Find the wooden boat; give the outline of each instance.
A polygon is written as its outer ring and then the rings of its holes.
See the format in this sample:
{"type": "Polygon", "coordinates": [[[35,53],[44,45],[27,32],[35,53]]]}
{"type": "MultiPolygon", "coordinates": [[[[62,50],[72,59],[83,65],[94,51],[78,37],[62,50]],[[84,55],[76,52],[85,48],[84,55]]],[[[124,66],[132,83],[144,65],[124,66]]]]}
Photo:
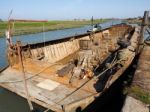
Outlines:
{"type": "Polygon", "coordinates": [[[114,81],[118,79],[121,74],[125,71],[132,61],[134,57],[137,46],[139,34],[139,29],[125,24],[118,24],[100,31],[92,32],[64,38],[62,39],[32,44],[23,45],[20,41],[15,44],[9,44],[7,52],[8,59],[10,66],[0,73],[0,86],[1,86],[23,97],[44,107],[54,111],[61,111],[70,112],[77,111],[78,109],[82,110],[85,108],[106,90],[114,81]]]}

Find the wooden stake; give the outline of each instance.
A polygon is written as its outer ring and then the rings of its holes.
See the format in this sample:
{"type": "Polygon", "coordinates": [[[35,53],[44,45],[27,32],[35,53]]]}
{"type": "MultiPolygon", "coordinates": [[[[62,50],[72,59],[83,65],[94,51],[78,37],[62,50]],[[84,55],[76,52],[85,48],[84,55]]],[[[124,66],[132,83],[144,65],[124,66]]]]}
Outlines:
{"type": "Polygon", "coordinates": [[[25,92],[29,106],[31,112],[33,111],[33,106],[31,101],[30,100],[28,91],[26,78],[23,64],[22,55],[21,54],[20,43],[21,42],[17,41],[17,48],[19,59],[19,64],[21,65],[21,69],[23,76],[23,80],[25,92]]]}

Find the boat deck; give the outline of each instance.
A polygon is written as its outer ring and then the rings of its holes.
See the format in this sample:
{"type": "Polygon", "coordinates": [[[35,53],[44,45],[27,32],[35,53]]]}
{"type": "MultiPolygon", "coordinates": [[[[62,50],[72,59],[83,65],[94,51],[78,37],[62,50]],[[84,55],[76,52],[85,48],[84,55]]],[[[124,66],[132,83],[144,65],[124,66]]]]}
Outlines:
{"type": "MultiPolygon", "coordinates": [[[[89,79],[76,80],[69,84],[69,80],[67,76],[63,77],[58,77],[56,74],[56,70],[63,67],[64,66],[58,63],[54,65],[40,62],[40,64],[36,61],[26,60],[25,62],[24,60],[24,65],[27,83],[28,88],[30,97],[32,101],[44,107],[49,108],[52,110],[57,111],[63,111],[61,106],[69,105],[68,109],[73,107],[70,107],[73,102],[74,105],[76,101],[78,106],[80,100],[83,104],[82,100],[84,99],[84,103],[85,105],[89,104],[90,99],[90,97],[92,102],[95,98],[95,96],[99,96],[101,94],[99,90],[100,84],[101,82],[94,80],[89,81],[88,83],[84,85],[84,83],[88,81],[89,79]],[[82,87],[82,88],[79,87],[83,86],[82,87]]],[[[0,74],[0,81],[1,86],[25,98],[26,98],[23,80],[23,76],[22,72],[18,70],[18,65],[14,65],[12,69],[11,67],[8,68],[0,74]]],[[[132,58],[131,60],[128,60],[128,61],[123,68],[116,72],[116,75],[114,75],[109,80],[109,84],[107,84],[108,89],[109,87],[114,81],[118,79],[118,78],[131,62],[132,58]]]]}
{"type": "MultiPolygon", "coordinates": [[[[73,56],[73,54],[68,57],[56,63],[47,63],[43,61],[40,61],[29,59],[24,60],[23,63],[26,77],[29,94],[32,100],[33,101],[47,108],[49,108],[49,107],[53,110],[57,111],[61,111],[62,109],[62,105],[66,105],[79,100],[84,99],[97,93],[99,87],[97,82],[93,80],[84,85],[84,83],[88,81],[89,80],[88,78],[79,80],[78,78],[74,78],[72,82],[73,83],[69,83],[70,75],[66,75],[63,77],[59,77],[57,74],[57,70],[62,69],[69,58],[73,56]],[[79,87],[83,84],[82,88],[79,87]],[[78,90],[78,91],[75,90],[79,89],[78,90]]],[[[26,98],[25,93],[23,79],[23,74],[20,69],[20,64],[16,64],[12,67],[8,68],[0,74],[0,78],[1,86],[25,98],[26,98]]],[[[108,52],[108,54],[104,54],[103,60],[105,60],[109,54],[108,52]]]]}
{"type": "MultiPolygon", "coordinates": [[[[41,73],[44,75],[33,75],[29,73],[26,73],[26,75],[29,93],[32,100],[37,102],[41,105],[47,108],[47,107],[51,107],[51,109],[58,111],[58,110],[62,110],[61,104],[62,105],[68,104],[77,100],[79,100],[89,96],[93,94],[91,91],[86,89],[87,90],[81,89],[77,91],[79,92],[76,92],[69,97],[62,101],[61,100],[66,97],[69,93],[73,92],[76,88],[69,85],[62,84],[61,82],[57,82],[54,80],[53,79],[55,78],[51,78],[43,77],[47,74],[41,73]]],[[[25,94],[23,82],[22,83],[23,78],[22,73],[14,69],[10,68],[9,68],[2,72],[0,78],[0,82],[3,82],[2,87],[9,89],[9,90],[14,92],[23,97],[26,97],[25,94]]],[[[58,78],[60,77],[54,76],[56,79],[56,77],[58,78]]],[[[61,80],[63,81],[62,78],[61,80]]]]}

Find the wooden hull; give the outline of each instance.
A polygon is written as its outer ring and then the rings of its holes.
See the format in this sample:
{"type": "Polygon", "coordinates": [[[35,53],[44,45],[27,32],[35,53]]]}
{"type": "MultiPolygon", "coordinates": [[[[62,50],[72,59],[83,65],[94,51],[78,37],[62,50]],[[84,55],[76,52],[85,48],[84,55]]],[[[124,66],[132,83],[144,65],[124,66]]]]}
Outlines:
{"type": "MultiPolygon", "coordinates": [[[[114,65],[109,68],[103,67],[109,70],[113,68],[116,64],[120,64],[124,63],[122,67],[117,70],[114,74],[108,74],[108,79],[105,84],[103,89],[99,90],[99,86],[102,85],[100,81],[98,81],[100,74],[106,76],[97,70],[97,73],[93,72],[103,63],[104,67],[107,61],[112,54],[112,52],[116,51],[119,47],[117,44],[117,40],[121,37],[125,38],[130,37],[130,40],[136,40],[138,36],[136,33],[135,29],[130,26],[126,25],[116,25],[98,32],[93,33],[88,33],[72,37],[68,37],[63,39],[46,42],[27,45],[21,45],[21,51],[23,62],[24,71],[30,98],[32,101],[46,108],[56,111],[64,111],[69,112],[76,111],[77,107],[81,107],[81,110],[88,106],[91,102],[95,100],[95,97],[100,95],[106,89],[110,87],[110,85],[114,83],[127,68],[131,63],[136,53],[125,48],[121,49],[124,54],[124,51],[132,55],[126,55],[127,60],[122,61],[118,60],[114,65]],[[69,63],[78,58],[78,64],[73,66],[71,70],[69,63]],[[92,80],[97,76],[97,80],[92,80]],[[93,86],[97,83],[98,86],[93,86]]],[[[20,63],[18,59],[19,54],[9,51],[8,54],[11,67],[9,67],[1,73],[0,78],[0,85],[5,88],[25,98],[26,98],[22,76],[22,72],[20,70],[20,63]]]]}

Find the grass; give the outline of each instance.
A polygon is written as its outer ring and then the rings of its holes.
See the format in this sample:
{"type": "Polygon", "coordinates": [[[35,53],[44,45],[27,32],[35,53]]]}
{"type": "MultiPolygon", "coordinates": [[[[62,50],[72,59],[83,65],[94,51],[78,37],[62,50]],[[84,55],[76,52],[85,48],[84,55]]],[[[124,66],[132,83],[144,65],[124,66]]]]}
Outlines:
{"type": "Polygon", "coordinates": [[[142,20],[132,19],[130,20],[124,20],[131,24],[139,24],[139,26],[142,22],[142,20]]]}
{"type": "Polygon", "coordinates": [[[137,99],[147,104],[150,104],[150,92],[144,90],[137,86],[133,86],[131,87],[126,89],[126,92],[137,99]]]}
{"type": "MultiPolygon", "coordinates": [[[[43,32],[43,27],[44,29],[44,31],[49,31],[61,29],[74,28],[81,27],[85,25],[90,25],[91,23],[91,21],[89,20],[80,21],[76,20],[77,21],[71,20],[73,21],[50,21],[43,23],[45,22],[16,22],[14,23],[13,32],[14,35],[18,35],[27,34],[36,33],[43,32]]],[[[7,27],[7,22],[0,22],[0,37],[1,37],[5,35],[5,31],[7,27]]],[[[99,23],[101,23],[106,21],[108,20],[100,19],[96,19],[95,21],[94,19],[94,24],[99,23]]]]}

